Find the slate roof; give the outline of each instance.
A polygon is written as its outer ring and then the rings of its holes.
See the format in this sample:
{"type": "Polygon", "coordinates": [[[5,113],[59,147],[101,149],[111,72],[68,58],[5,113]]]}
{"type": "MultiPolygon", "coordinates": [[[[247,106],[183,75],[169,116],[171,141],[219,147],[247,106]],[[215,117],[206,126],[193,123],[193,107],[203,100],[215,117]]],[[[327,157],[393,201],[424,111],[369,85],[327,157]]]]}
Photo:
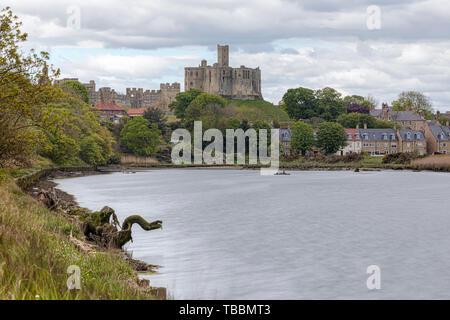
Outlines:
{"type": "MultiPolygon", "coordinates": [[[[413,111],[393,111],[392,108],[389,108],[389,113],[391,114],[392,120],[397,121],[414,121],[421,120],[419,116],[413,111]]],[[[370,110],[370,115],[377,117],[381,116],[382,112],[382,109],[375,109],[371,111],[370,110]]]]}
{"type": "Polygon", "coordinates": [[[450,141],[450,128],[446,126],[429,126],[430,130],[433,134],[435,138],[439,141],[450,141]]]}
{"type": "Polygon", "coordinates": [[[398,141],[398,138],[395,130],[393,129],[360,129],[360,134],[363,142],[364,141],[398,141]]]}
{"type": "Polygon", "coordinates": [[[291,133],[290,129],[279,129],[279,132],[280,138],[282,142],[290,142],[291,140],[291,133]]]}
{"type": "Polygon", "coordinates": [[[375,109],[371,111],[370,110],[370,115],[376,117],[380,116],[382,112],[382,110],[380,109],[375,109]]]}
{"type": "Polygon", "coordinates": [[[401,136],[402,140],[407,141],[426,141],[424,133],[421,131],[414,130],[410,129],[402,129],[398,131],[401,136]]]}

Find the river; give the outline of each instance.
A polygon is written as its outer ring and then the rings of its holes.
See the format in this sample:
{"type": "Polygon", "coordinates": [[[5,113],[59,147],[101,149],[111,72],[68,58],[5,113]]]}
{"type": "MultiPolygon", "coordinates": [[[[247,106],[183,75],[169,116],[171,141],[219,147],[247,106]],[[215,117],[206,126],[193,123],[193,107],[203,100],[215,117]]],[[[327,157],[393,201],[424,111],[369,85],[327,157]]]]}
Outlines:
{"type": "Polygon", "coordinates": [[[261,176],[257,170],[202,169],[167,169],[141,172],[130,174],[117,173],[55,180],[61,189],[75,196],[80,205],[96,211],[107,205],[115,209],[121,222],[127,215],[138,214],[149,220],[163,219],[163,229],[145,232],[138,226],[133,226],[133,242],[126,245],[134,258],[162,266],[157,275],[148,275],[152,285],[167,287],[169,296],[182,299],[450,299],[450,177],[448,173],[394,171],[365,172],[337,171],[296,171],[287,176],[261,176]],[[366,283],[369,276],[366,269],[372,265],[378,266],[381,288],[369,290],[366,283]]]}

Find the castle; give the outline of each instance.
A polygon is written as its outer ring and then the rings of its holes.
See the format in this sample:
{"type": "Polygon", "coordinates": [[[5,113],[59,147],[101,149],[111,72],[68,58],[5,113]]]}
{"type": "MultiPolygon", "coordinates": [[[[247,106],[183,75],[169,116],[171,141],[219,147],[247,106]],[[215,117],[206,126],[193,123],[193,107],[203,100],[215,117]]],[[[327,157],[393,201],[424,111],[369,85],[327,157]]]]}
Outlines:
{"type": "MultiPolygon", "coordinates": [[[[170,103],[175,100],[175,96],[180,92],[180,84],[176,83],[168,84],[170,83],[160,84],[160,90],[143,90],[143,88],[126,88],[126,94],[121,94],[117,92],[109,87],[101,87],[96,91],[96,82],[92,80],[84,84],[89,91],[91,106],[94,106],[101,102],[106,103],[113,101],[122,108],[129,109],[156,107],[167,110],[170,103]]],[[[67,78],[60,80],[56,80],[55,83],[59,84],[65,81],[72,80],[78,81],[78,78],[67,78]]]]}
{"type": "Polygon", "coordinates": [[[242,99],[249,100],[262,99],[261,88],[261,70],[258,68],[254,69],[243,66],[235,68],[229,66],[229,45],[224,46],[218,45],[218,62],[212,66],[208,65],[206,60],[202,60],[198,67],[185,67],[185,91],[194,88],[199,89],[211,94],[216,94],[228,99],[242,99]]]}

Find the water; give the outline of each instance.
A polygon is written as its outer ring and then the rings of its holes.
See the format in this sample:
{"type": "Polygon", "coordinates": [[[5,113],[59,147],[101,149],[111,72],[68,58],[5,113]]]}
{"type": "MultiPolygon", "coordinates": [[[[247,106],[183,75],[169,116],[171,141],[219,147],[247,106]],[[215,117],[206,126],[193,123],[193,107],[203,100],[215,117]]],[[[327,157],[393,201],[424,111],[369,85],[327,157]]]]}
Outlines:
{"type": "Polygon", "coordinates": [[[76,196],[80,205],[95,210],[107,205],[115,209],[121,221],[128,215],[139,214],[149,220],[163,219],[163,230],[144,231],[138,226],[133,227],[133,242],[127,246],[134,258],[163,266],[157,275],[147,276],[153,285],[167,287],[170,295],[178,299],[450,299],[450,175],[445,173],[385,171],[381,172],[293,172],[288,176],[261,177],[258,171],[203,169],[169,169],[126,174],[118,173],[57,180],[60,188],[76,196]],[[366,281],[369,276],[366,272],[368,265],[379,265],[381,272],[381,290],[367,290],[366,281]]]}

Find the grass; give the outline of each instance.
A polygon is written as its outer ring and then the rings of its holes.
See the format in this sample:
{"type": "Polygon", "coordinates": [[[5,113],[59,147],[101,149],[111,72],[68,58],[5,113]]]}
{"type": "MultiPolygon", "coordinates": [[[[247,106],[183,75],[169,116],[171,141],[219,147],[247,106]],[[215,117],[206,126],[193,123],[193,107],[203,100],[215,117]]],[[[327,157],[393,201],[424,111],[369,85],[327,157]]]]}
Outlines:
{"type": "Polygon", "coordinates": [[[362,161],[354,162],[343,162],[329,163],[314,161],[310,159],[301,157],[297,159],[290,161],[280,161],[280,167],[284,168],[299,169],[353,169],[359,168],[374,169],[397,169],[406,168],[406,166],[402,164],[383,164],[382,161],[383,157],[369,156],[365,156],[362,161]]]}
{"type": "Polygon", "coordinates": [[[79,225],[70,220],[65,216],[49,210],[21,191],[13,182],[11,178],[3,173],[0,183],[0,256],[0,299],[142,299],[152,297],[140,290],[137,284],[137,276],[131,267],[119,256],[110,252],[97,253],[93,256],[79,250],[69,239],[70,232],[81,239],[82,235],[79,225]],[[71,265],[78,265],[81,270],[81,290],[69,290],[66,285],[69,275],[66,269],[71,265]]]}
{"type": "Polygon", "coordinates": [[[122,155],[121,158],[121,164],[158,164],[159,162],[156,158],[150,157],[144,157],[132,155],[122,155]]]}
{"type": "Polygon", "coordinates": [[[283,110],[269,102],[264,100],[240,100],[234,99],[228,101],[228,106],[232,107],[236,113],[236,118],[240,120],[250,120],[248,121],[264,120],[268,121],[276,119],[279,121],[289,121],[290,119],[287,113],[283,110]]]}
{"type": "Polygon", "coordinates": [[[446,171],[450,171],[450,155],[434,155],[423,158],[414,160],[411,162],[411,166],[416,169],[423,170],[431,170],[446,171]]]}

